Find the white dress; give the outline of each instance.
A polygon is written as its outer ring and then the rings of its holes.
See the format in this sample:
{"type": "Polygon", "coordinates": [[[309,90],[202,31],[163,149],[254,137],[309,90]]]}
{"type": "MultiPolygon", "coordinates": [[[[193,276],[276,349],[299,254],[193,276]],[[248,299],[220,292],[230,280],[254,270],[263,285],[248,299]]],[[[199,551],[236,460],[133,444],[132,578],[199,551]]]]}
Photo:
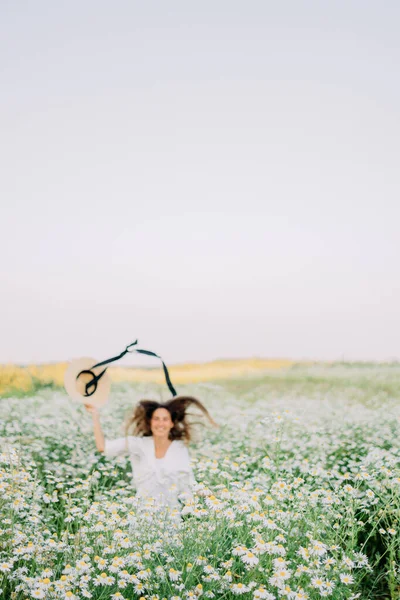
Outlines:
{"type": "Polygon", "coordinates": [[[179,506],[178,496],[183,493],[190,494],[190,489],[195,480],[190,463],[189,453],[183,441],[177,440],[172,441],[163,459],[156,458],[154,440],[153,436],[141,437],[128,436],[112,440],[105,440],[105,447],[104,452],[107,457],[112,457],[126,452],[130,454],[133,476],[133,481],[139,497],[148,498],[154,498],[158,504],[164,504],[173,507],[179,506]]]}

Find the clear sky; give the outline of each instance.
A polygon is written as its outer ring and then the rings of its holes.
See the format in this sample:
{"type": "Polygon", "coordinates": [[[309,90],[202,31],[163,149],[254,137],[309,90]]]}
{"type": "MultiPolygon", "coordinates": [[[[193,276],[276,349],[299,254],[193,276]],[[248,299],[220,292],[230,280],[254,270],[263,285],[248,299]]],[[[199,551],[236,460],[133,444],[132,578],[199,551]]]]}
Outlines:
{"type": "MultiPolygon", "coordinates": [[[[329,359],[400,359],[400,5],[399,1],[338,0],[186,1],[89,0],[5,2],[0,3],[1,253],[1,329],[0,362],[54,361],[85,355],[101,359],[117,353],[134,338],[170,363],[250,356],[329,359]]],[[[122,364],[143,364],[135,354],[122,364]]]]}

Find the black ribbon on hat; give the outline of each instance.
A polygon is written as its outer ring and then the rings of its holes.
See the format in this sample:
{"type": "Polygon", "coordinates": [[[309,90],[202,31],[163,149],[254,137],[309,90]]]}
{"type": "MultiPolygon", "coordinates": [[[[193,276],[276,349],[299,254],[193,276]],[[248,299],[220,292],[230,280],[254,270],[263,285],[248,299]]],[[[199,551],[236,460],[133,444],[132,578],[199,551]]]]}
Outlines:
{"type": "Polygon", "coordinates": [[[177,393],[171,382],[167,367],[160,356],[153,352],[147,350],[134,348],[131,350],[132,347],[138,344],[138,339],[136,341],[128,345],[123,352],[122,352],[117,356],[107,359],[92,366],[91,369],[81,371],[76,378],[77,379],[83,374],[87,374],[92,375],[92,379],[85,385],[85,397],[89,397],[95,393],[99,381],[106,371],[107,367],[97,375],[91,370],[97,367],[102,366],[117,361],[128,353],[135,352],[150,356],[158,357],[162,363],[166,382],[170,391],[173,396],[177,396],[177,393]],[[92,387],[93,391],[89,391],[92,387]]]}

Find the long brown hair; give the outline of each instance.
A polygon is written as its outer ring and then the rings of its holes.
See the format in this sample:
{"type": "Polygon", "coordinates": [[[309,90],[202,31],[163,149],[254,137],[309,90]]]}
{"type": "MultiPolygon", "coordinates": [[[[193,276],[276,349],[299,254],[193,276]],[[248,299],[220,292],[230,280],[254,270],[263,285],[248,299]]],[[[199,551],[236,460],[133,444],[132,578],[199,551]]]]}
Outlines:
{"type": "Polygon", "coordinates": [[[152,436],[150,422],[154,411],[159,408],[163,408],[169,411],[174,425],[169,434],[169,439],[174,440],[182,440],[189,442],[192,436],[192,428],[194,424],[188,421],[188,416],[193,416],[186,412],[189,406],[195,406],[200,409],[212,425],[218,427],[203,404],[194,397],[186,396],[178,396],[173,398],[165,403],[159,403],[153,400],[141,400],[134,410],[133,415],[127,419],[125,430],[127,436],[131,430],[134,436],[152,436]]]}

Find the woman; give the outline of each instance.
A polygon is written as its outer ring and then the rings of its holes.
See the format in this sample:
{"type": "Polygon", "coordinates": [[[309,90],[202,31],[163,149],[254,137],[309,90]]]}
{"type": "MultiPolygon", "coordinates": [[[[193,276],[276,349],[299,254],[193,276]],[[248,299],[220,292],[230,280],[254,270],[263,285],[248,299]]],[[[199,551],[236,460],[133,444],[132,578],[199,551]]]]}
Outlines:
{"type": "Polygon", "coordinates": [[[196,406],[203,412],[214,426],[218,427],[201,402],[192,397],[178,396],[163,404],[150,400],[142,400],[135,409],[133,414],[126,424],[126,436],[113,440],[105,439],[101,427],[97,409],[85,404],[87,410],[93,415],[94,432],[97,449],[109,458],[125,452],[129,453],[133,472],[133,480],[139,497],[154,498],[157,503],[174,507],[179,506],[178,496],[183,493],[190,493],[190,487],[195,481],[186,444],[191,440],[192,427],[188,421],[187,410],[189,406],[196,406]],[[128,435],[132,428],[134,435],[128,435]]]}

